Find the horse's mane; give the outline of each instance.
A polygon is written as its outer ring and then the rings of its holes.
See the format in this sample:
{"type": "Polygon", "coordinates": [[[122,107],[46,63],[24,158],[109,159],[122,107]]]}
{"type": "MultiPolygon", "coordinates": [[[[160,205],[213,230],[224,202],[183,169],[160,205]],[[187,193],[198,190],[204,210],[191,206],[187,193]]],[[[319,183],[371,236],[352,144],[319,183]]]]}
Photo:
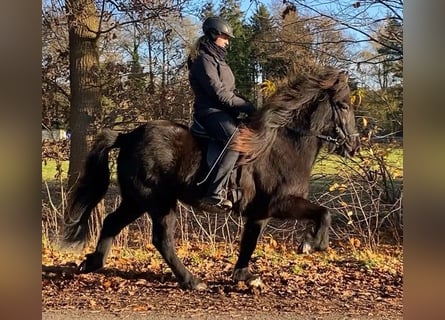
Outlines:
{"type": "Polygon", "coordinates": [[[316,74],[298,74],[291,72],[283,79],[278,82],[277,89],[265,102],[263,106],[257,113],[252,116],[251,120],[247,126],[240,128],[239,132],[232,144],[231,148],[243,153],[245,163],[253,160],[268,150],[276,138],[278,128],[285,127],[292,121],[309,121],[307,115],[311,106],[318,101],[331,97],[336,100],[348,103],[349,95],[348,77],[346,72],[332,68],[328,68],[316,74]]]}

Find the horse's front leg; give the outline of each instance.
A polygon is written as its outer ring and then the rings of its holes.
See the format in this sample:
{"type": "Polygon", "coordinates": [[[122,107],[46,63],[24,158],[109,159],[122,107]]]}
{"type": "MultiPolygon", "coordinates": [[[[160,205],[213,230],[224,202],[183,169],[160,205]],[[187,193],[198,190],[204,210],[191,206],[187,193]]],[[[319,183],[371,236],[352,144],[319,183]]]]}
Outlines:
{"type": "Polygon", "coordinates": [[[329,230],[331,223],[331,217],[328,209],[327,208],[313,203],[306,199],[295,196],[286,196],[274,200],[271,204],[270,215],[275,218],[286,219],[292,218],[297,219],[306,219],[314,221],[314,228],[306,231],[303,242],[298,246],[298,253],[309,253],[313,251],[322,251],[327,249],[329,245],[329,230]]]}
{"type": "Polygon", "coordinates": [[[176,220],[176,216],[173,210],[169,210],[169,213],[164,215],[155,213],[152,214],[153,229],[152,239],[153,237],[153,243],[171,269],[178,280],[179,284],[182,289],[186,289],[205,290],[207,287],[205,283],[200,279],[192,274],[184,265],[177,256],[174,246],[175,246],[174,235],[176,220]]]}
{"type": "Polygon", "coordinates": [[[244,225],[244,229],[240,245],[240,250],[237,262],[234,269],[232,278],[235,282],[244,281],[248,286],[253,287],[263,287],[264,285],[259,275],[253,274],[249,271],[249,262],[254,251],[256,247],[258,239],[262,231],[267,223],[269,219],[259,220],[255,220],[251,218],[248,218],[244,225]]]}

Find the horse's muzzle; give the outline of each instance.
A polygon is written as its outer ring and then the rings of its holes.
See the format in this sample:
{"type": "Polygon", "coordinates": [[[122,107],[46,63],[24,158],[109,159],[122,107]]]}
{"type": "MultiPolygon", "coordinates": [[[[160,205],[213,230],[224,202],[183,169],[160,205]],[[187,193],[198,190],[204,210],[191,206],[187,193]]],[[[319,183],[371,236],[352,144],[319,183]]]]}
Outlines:
{"type": "Polygon", "coordinates": [[[352,158],[360,149],[360,139],[358,135],[354,134],[355,135],[350,135],[340,144],[336,146],[335,153],[341,156],[348,158],[352,158]]]}
{"type": "Polygon", "coordinates": [[[348,137],[350,138],[345,142],[345,152],[347,157],[354,157],[354,156],[360,149],[361,144],[359,135],[357,133],[356,135],[352,135],[348,137]]]}

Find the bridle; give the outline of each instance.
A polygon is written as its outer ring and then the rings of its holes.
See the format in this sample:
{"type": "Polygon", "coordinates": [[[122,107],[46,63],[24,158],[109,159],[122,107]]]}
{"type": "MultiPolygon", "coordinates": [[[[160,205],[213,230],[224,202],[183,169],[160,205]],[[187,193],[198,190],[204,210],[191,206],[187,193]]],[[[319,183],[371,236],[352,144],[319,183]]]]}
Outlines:
{"type": "Polygon", "coordinates": [[[332,119],[335,125],[335,131],[336,135],[335,137],[328,135],[317,134],[316,137],[329,143],[333,143],[337,146],[341,146],[345,144],[349,137],[358,136],[360,134],[356,132],[352,133],[349,133],[346,127],[342,117],[340,115],[340,108],[346,108],[343,106],[350,107],[345,103],[339,102],[335,102],[332,97],[329,97],[329,102],[331,107],[332,113],[332,119]]]}

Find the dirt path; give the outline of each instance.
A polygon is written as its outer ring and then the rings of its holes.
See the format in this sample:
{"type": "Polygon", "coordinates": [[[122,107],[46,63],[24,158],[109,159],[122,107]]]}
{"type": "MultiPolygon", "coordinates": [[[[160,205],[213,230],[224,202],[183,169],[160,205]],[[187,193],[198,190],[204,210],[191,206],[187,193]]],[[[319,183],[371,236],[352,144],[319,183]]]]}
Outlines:
{"type": "Polygon", "coordinates": [[[254,292],[250,289],[234,284],[228,279],[208,283],[209,287],[205,292],[183,291],[178,288],[171,275],[165,274],[123,272],[109,269],[97,274],[77,275],[62,272],[53,276],[49,275],[53,270],[43,277],[42,298],[42,319],[54,320],[73,319],[97,320],[126,319],[156,319],[160,320],[181,319],[247,319],[268,320],[276,318],[281,320],[294,319],[298,320],[371,319],[402,319],[402,305],[401,283],[394,285],[394,281],[400,281],[398,276],[385,280],[391,282],[393,287],[389,288],[374,287],[372,278],[376,277],[384,281],[384,274],[375,273],[364,282],[355,280],[351,284],[353,288],[339,280],[340,287],[336,288],[332,282],[326,287],[319,278],[317,286],[314,282],[306,280],[302,282],[305,286],[288,283],[282,278],[264,277],[270,285],[264,292],[254,292]]]}
{"type": "Polygon", "coordinates": [[[244,320],[252,319],[259,320],[269,320],[273,319],[288,320],[362,320],[388,319],[395,320],[404,318],[402,316],[388,315],[389,316],[382,315],[378,316],[372,315],[347,315],[335,313],[320,315],[322,314],[308,313],[304,314],[296,312],[251,312],[241,311],[228,313],[215,311],[211,313],[185,313],[181,314],[175,313],[163,313],[155,312],[147,313],[125,312],[117,313],[92,311],[72,310],[55,310],[42,312],[42,320],[69,320],[73,319],[94,320],[112,320],[116,319],[147,320],[163,320],[186,319],[213,320],[233,320],[231,319],[244,320]]]}

